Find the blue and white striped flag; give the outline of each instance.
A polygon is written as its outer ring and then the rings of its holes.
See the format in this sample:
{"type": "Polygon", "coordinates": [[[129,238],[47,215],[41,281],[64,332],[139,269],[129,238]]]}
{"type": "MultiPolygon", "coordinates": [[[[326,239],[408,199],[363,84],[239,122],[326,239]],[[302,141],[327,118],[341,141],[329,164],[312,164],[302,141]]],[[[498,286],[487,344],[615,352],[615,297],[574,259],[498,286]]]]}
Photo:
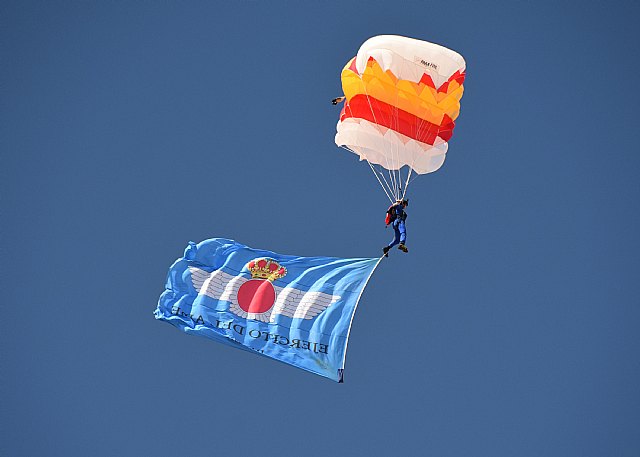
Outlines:
{"type": "Polygon", "coordinates": [[[215,238],[197,244],[190,242],[182,258],[178,259],[169,270],[165,291],[161,296],[155,314],[156,319],[166,321],[188,333],[198,334],[235,347],[253,351],[326,377],[341,382],[350,327],[358,302],[366,284],[381,259],[347,259],[324,257],[302,257],[283,255],[268,251],[253,249],[229,239],[215,238]]]}

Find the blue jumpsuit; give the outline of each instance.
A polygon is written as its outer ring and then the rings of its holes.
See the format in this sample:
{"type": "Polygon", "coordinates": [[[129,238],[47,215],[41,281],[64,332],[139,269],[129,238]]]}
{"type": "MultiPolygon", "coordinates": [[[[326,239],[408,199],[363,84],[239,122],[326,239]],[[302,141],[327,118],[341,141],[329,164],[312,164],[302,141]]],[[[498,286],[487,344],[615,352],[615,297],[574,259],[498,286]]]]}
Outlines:
{"type": "Polygon", "coordinates": [[[398,244],[405,244],[406,238],[406,231],[405,222],[407,215],[404,209],[402,204],[398,204],[393,207],[396,217],[392,224],[393,230],[394,228],[395,238],[388,246],[390,248],[398,244]]]}

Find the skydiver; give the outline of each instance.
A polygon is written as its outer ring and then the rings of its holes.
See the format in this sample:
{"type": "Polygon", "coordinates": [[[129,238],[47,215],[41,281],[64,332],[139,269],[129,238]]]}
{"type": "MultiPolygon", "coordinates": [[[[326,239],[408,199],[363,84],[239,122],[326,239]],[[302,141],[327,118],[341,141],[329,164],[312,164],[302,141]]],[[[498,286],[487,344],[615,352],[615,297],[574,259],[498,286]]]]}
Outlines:
{"type": "Polygon", "coordinates": [[[398,199],[388,210],[391,216],[392,227],[393,227],[395,236],[393,241],[383,248],[383,253],[385,257],[388,257],[388,252],[393,246],[398,245],[398,249],[406,253],[408,252],[408,248],[405,246],[406,238],[406,231],[405,222],[407,215],[404,210],[408,205],[408,200],[402,199],[398,199]]]}
{"type": "Polygon", "coordinates": [[[334,105],[336,105],[341,102],[345,100],[346,97],[345,96],[341,96],[332,100],[331,103],[334,105]]]}

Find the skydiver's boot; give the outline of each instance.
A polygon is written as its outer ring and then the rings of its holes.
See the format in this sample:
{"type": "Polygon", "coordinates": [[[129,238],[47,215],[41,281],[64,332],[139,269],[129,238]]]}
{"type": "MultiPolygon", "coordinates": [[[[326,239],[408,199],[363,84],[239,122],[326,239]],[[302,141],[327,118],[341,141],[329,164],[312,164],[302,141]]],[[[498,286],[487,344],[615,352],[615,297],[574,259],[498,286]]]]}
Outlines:
{"type": "Polygon", "coordinates": [[[408,249],[402,242],[400,245],[399,243],[398,249],[404,251],[402,252],[408,253],[408,249]]]}
{"type": "Polygon", "coordinates": [[[388,257],[388,253],[391,248],[389,246],[385,246],[383,249],[383,253],[385,257],[388,257]]]}

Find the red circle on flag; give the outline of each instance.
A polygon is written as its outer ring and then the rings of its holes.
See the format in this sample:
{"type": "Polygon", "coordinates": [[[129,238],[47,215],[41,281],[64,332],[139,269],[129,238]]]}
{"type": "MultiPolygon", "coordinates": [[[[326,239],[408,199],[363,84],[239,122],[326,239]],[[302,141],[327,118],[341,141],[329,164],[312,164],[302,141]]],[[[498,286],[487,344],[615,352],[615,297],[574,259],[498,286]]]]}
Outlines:
{"type": "Polygon", "coordinates": [[[273,285],[268,280],[260,279],[251,279],[244,283],[239,289],[237,294],[238,304],[242,310],[248,313],[253,313],[257,314],[266,312],[272,307],[275,301],[276,294],[273,285]]]}

